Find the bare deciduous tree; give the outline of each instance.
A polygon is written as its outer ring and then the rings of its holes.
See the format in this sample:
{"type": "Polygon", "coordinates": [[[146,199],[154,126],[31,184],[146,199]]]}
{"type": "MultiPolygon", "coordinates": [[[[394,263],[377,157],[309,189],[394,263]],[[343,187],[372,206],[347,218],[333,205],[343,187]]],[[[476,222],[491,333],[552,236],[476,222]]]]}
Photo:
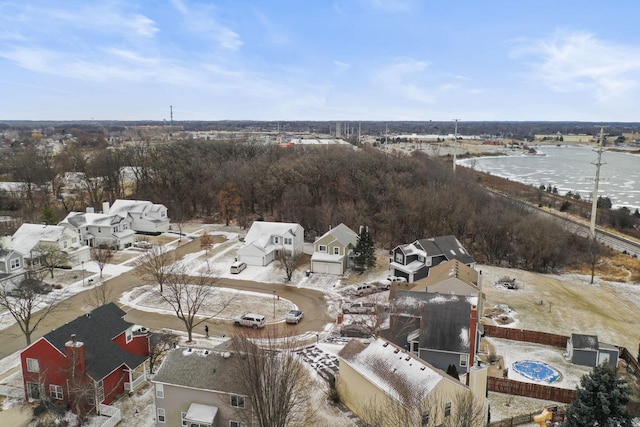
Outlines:
{"type": "MultiPolygon", "coordinates": [[[[54,278],[54,270],[56,267],[60,267],[68,263],[68,256],[57,244],[49,243],[42,243],[42,242],[35,246],[32,252],[49,272],[52,278],[54,278]]],[[[34,260],[32,258],[32,266],[34,260]]]]}
{"type": "Polygon", "coordinates": [[[278,267],[285,272],[286,282],[290,282],[293,274],[297,268],[301,265],[304,258],[304,254],[299,254],[293,255],[291,251],[285,250],[281,250],[275,258],[275,261],[278,263],[278,267]]]}
{"type": "Polygon", "coordinates": [[[228,296],[216,291],[215,283],[217,279],[208,272],[195,276],[190,276],[188,267],[178,261],[167,268],[166,275],[165,292],[156,293],[163,301],[169,305],[179,319],[184,323],[188,336],[188,342],[192,342],[192,332],[197,326],[221,313],[232,301],[233,296],[228,296]]]}
{"type": "Polygon", "coordinates": [[[29,277],[25,274],[24,279],[16,285],[11,282],[4,282],[0,287],[0,307],[6,310],[15,320],[25,337],[27,345],[31,345],[31,337],[33,333],[44,319],[55,310],[59,307],[58,304],[62,298],[62,294],[42,294],[42,282],[38,279],[29,277]]]}
{"type": "Polygon", "coordinates": [[[162,293],[164,285],[170,272],[170,266],[174,264],[176,260],[173,254],[166,251],[162,246],[154,245],[151,249],[147,250],[136,262],[137,269],[136,270],[137,274],[146,280],[152,281],[158,284],[160,293],[162,293]]]}
{"type": "Polygon", "coordinates": [[[104,282],[98,284],[91,289],[86,293],[86,303],[94,309],[102,306],[106,304],[111,301],[113,294],[109,288],[104,282]]]}
{"type": "Polygon", "coordinates": [[[246,329],[238,332],[234,338],[233,348],[243,356],[235,358],[237,380],[250,400],[253,410],[254,423],[262,427],[282,427],[296,425],[313,425],[313,411],[310,407],[310,391],[313,387],[312,380],[296,354],[296,340],[290,336],[280,337],[272,328],[259,332],[246,329]],[[257,345],[252,342],[257,339],[257,345]]]}
{"type": "Polygon", "coordinates": [[[92,247],[90,251],[91,253],[91,257],[98,265],[100,273],[100,278],[102,278],[104,266],[109,263],[114,256],[115,255],[115,251],[107,247],[92,247]]]}
{"type": "Polygon", "coordinates": [[[149,370],[152,375],[156,364],[170,349],[174,347],[174,344],[178,342],[178,336],[170,331],[162,330],[163,331],[151,333],[149,337],[149,370]]]}

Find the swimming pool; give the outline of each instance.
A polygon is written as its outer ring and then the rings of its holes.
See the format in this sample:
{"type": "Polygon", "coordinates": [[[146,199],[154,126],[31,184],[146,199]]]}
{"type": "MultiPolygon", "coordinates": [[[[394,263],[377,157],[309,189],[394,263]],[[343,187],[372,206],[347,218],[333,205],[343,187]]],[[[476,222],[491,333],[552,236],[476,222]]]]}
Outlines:
{"type": "Polygon", "coordinates": [[[514,371],[528,378],[537,382],[552,383],[558,381],[561,375],[555,368],[543,362],[527,360],[514,362],[512,365],[514,371]]]}

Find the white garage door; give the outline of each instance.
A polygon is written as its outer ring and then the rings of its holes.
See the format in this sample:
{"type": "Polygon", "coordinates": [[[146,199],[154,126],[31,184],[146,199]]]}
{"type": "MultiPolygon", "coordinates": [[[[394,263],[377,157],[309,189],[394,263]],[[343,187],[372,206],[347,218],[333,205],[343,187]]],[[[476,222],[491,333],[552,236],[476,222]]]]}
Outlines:
{"type": "Polygon", "coordinates": [[[252,256],[248,256],[244,255],[246,256],[240,256],[238,257],[238,261],[240,261],[244,262],[248,265],[257,266],[262,266],[263,264],[263,259],[262,257],[252,256]]]}
{"type": "Polygon", "coordinates": [[[319,262],[315,261],[313,265],[313,271],[317,273],[332,274],[341,275],[342,273],[341,265],[339,263],[319,262]]]}

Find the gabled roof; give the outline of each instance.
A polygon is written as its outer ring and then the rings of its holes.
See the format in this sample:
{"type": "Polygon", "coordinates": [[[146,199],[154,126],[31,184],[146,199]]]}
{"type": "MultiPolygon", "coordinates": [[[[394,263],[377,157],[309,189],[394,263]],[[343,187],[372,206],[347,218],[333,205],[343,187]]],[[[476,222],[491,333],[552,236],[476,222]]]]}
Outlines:
{"type": "Polygon", "coordinates": [[[61,353],[66,355],[65,343],[69,341],[72,334],[76,334],[76,340],[84,344],[86,359],[87,371],[94,380],[101,380],[108,374],[124,364],[133,369],[142,363],[148,358],[126,352],[112,340],[128,329],[132,324],[123,319],[126,313],[113,302],[96,309],[85,315],[81,316],[59,328],[47,333],[43,338],[57,348],[61,353]]]}
{"type": "Polygon", "coordinates": [[[328,231],[316,240],[317,241],[326,237],[330,235],[343,246],[345,247],[351,244],[355,246],[358,240],[358,236],[355,232],[342,223],[328,231]]]}
{"type": "Polygon", "coordinates": [[[13,235],[11,244],[11,248],[25,255],[29,255],[30,251],[41,241],[52,242],[57,242],[63,237],[65,228],[64,226],[56,225],[30,224],[26,223],[21,225],[19,229],[13,235]]]}
{"type": "Polygon", "coordinates": [[[229,393],[243,394],[241,386],[237,380],[238,375],[233,375],[237,365],[234,359],[240,357],[235,352],[184,348],[176,348],[168,353],[156,375],[154,381],[159,383],[170,384],[199,389],[229,393]]]}
{"type": "Polygon", "coordinates": [[[119,223],[124,219],[118,215],[96,213],[74,212],[70,212],[67,216],[61,223],[68,223],[77,228],[88,226],[110,226],[119,223]]]}
{"type": "Polygon", "coordinates": [[[11,249],[0,249],[0,259],[1,261],[5,261],[10,258],[13,254],[18,254],[16,255],[22,256],[21,253],[11,249]]]}
{"type": "Polygon", "coordinates": [[[109,209],[109,214],[113,214],[118,215],[124,218],[130,213],[137,213],[156,212],[167,208],[161,204],[155,204],[149,201],[121,199],[117,199],[109,209]]]}
{"type": "Polygon", "coordinates": [[[253,245],[259,248],[267,248],[271,243],[271,236],[282,236],[287,233],[294,235],[299,232],[305,232],[300,225],[295,223],[268,222],[260,221],[254,221],[245,238],[245,245],[253,245]]]}
{"type": "Polygon", "coordinates": [[[395,312],[418,316],[421,318],[420,325],[419,348],[459,353],[468,353],[470,348],[470,339],[469,334],[471,306],[477,305],[478,297],[467,297],[423,292],[399,291],[393,303],[395,312]]]}
{"type": "Polygon", "coordinates": [[[366,379],[390,396],[402,403],[420,393],[423,398],[435,388],[444,377],[442,372],[433,368],[430,364],[410,353],[381,338],[378,338],[367,346],[358,340],[352,340],[340,351],[339,356],[366,379]],[[413,396],[406,396],[407,391],[413,396]]]}
{"type": "Polygon", "coordinates": [[[467,252],[455,236],[451,235],[447,235],[445,236],[440,236],[427,239],[421,239],[416,242],[422,247],[427,254],[427,256],[433,256],[444,255],[447,260],[456,259],[465,264],[475,263],[473,259],[467,252]]]}
{"type": "Polygon", "coordinates": [[[478,282],[478,272],[455,258],[430,268],[428,277],[419,280],[415,282],[411,290],[418,290],[427,289],[431,286],[445,281],[451,278],[456,278],[461,282],[478,291],[479,291],[478,282]]]}

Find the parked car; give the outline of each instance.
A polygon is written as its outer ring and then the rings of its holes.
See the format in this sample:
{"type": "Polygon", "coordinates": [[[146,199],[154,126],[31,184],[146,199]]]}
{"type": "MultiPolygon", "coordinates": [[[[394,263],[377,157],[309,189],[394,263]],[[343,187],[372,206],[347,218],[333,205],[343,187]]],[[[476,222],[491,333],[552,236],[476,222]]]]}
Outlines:
{"type": "Polygon", "coordinates": [[[343,313],[348,314],[368,314],[375,313],[376,309],[376,304],[371,302],[357,302],[344,305],[342,309],[343,313]]]}
{"type": "Polygon", "coordinates": [[[134,247],[144,249],[149,249],[153,246],[150,242],[146,241],[138,241],[133,244],[134,247]]]}
{"type": "Polygon", "coordinates": [[[408,280],[404,277],[398,276],[390,276],[386,279],[392,282],[401,282],[406,283],[407,281],[408,280]]]}
{"type": "Polygon", "coordinates": [[[353,293],[357,296],[362,296],[371,294],[376,292],[377,288],[371,284],[365,283],[363,284],[357,285],[353,293]]]}
{"type": "Polygon", "coordinates": [[[234,325],[241,326],[252,327],[253,329],[262,328],[265,326],[266,322],[265,316],[258,314],[251,313],[247,313],[238,317],[234,321],[234,325]]]}
{"type": "Polygon", "coordinates": [[[391,288],[392,283],[396,282],[401,283],[406,283],[407,279],[403,277],[395,276],[390,276],[385,279],[384,279],[377,283],[379,290],[390,290],[391,288]]]}
{"type": "Polygon", "coordinates": [[[286,323],[291,324],[298,324],[299,322],[302,318],[304,314],[303,311],[299,310],[291,310],[287,313],[286,318],[286,323]]]}
{"type": "Polygon", "coordinates": [[[245,262],[237,261],[232,264],[230,268],[230,272],[233,274],[237,274],[241,273],[245,268],[246,270],[247,265],[245,262]]]}

